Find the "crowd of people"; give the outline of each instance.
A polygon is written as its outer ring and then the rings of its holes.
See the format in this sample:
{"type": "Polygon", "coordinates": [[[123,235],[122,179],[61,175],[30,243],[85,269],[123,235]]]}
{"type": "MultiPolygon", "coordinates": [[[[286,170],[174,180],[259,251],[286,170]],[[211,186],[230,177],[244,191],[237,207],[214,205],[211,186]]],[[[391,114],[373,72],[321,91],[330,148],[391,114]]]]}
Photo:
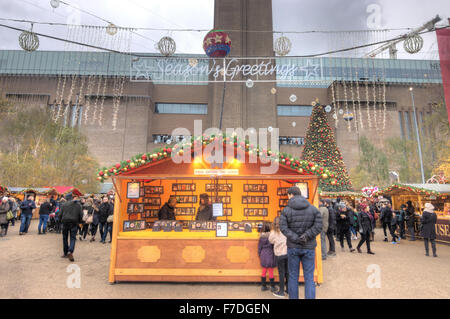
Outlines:
{"type": "MultiPolygon", "coordinates": [[[[375,227],[378,219],[383,227],[384,242],[388,242],[388,232],[391,237],[391,244],[399,244],[401,239],[406,239],[406,227],[410,235],[410,241],[415,241],[415,210],[410,200],[399,209],[394,211],[389,200],[368,199],[357,203],[356,209],[347,202],[339,199],[335,200],[321,199],[319,209],[312,205],[302,196],[299,187],[290,187],[287,192],[289,198],[288,204],[281,213],[272,223],[265,222],[262,227],[258,246],[258,253],[262,269],[261,280],[261,291],[269,290],[267,286],[267,272],[269,275],[270,289],[274,296],[283,297],[287,293],[291,299],[298,299],[299,264],[302,264],[305,284],[305,299],[315,299],[315,285],[314,280],[316,236],[321,234],[321,260],[336,256],[335,239],[340,243],[342,251],[346,251],[344,243],[344,238],[350,252],[362,253],[361,246],[366,244],[368,255],[375,255],[371,248],[371,244],[375,239],[375,227]],[[279,289],[275,286],[273,271],[278,266],[279,278],[279,289]],[[360,239],[355,250],[351,241],[360,239]]],[[[431,243],[433,256],[437,258],[435,238],[436,240],[435,226],[437,218],[432,204],[426,202],[420,222],[420,235],[424,238],[425,250],[425,255],[429,256],[429,243],[431,243]]]]}
{"type": "MultiPolygon", "coordinates": [[[[95,242],[98,230],[100,234],[100,243],[105,244],[109,233],[109,244],[112,240],[112,230],[114,206],[114,196],[104,196],[101,198],[97,196],[85,197],[81,197],[71,193],[66,194],[68,195],[55,198],[51,196],[46,197],[44,201],[39,207],[39,220],[37,234],[44,235],[50,232],[58,233],[63,235],[63,257],[74,261],[73,254],[77,237],[80,241],[87,240],[87,236],[90,235],[90,242],[95,242]]],[[[21,201],[13,197],[3,197],[0,206],[0,224],[1,226],[0,237],[6,237],[9,225],[14,226],[17,220],[21,221],[19,233],[22,236],[28,233],[33,212],[37,207],[33,196],[29,195],[25,200],[21,201]]]]}

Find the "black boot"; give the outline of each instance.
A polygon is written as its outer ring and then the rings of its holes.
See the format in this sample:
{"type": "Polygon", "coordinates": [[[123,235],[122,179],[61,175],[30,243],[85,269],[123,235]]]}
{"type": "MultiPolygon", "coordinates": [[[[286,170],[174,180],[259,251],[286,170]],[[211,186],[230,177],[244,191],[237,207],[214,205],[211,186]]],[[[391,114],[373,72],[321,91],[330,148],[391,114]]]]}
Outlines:
{"type": "Polygon", "coordinates": [[[261,277],[261,282],[262,284],[261,291],[266,291],[268,290],[267,286],[266,279],[265,277],[261,277]]]}
{"type": "Polygon", "coordinates": [[[270,278],[270,283],[271,291],[272,293],[276,292],[276,286],[275,288],[274,278],[270,278]]]}

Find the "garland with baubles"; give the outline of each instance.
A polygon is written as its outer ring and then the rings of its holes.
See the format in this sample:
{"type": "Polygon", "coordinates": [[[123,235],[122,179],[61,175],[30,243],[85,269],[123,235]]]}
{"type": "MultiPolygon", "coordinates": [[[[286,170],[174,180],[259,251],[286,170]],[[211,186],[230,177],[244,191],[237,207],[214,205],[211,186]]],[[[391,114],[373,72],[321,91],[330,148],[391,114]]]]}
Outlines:
{"type": "Polygon", "coordinates": [[[102,183],[111,176],[116,176],[122,173],[131,171],[150,163],[153,163],[170,158],[172,153],[176,152],[182,157],[185,148],[191,147],[192,152],[197,144],[201,142],[203,147],[213,142],[218,143],[222,140],[223,146],[229,145],[233,145],[235,149],[244,151],[250,156],[255,156],[277,162],[286,167],[289,167],[297,171],[298,174],[305,175],[316,175],[327,185],[340,185],[336,177],[335,173],[326,168],[320,166],[313,162],[299,159],[287,153],[273,152],[270,150],[262,149],[257,145],[252,144],[247,140],[240,140],[235,136],[229,137],[224,134],[220,140],[218,136],[207,136],[191,137],[191,141],[171,147],[167,147],[156,149],[151,153],[138,154],[127,161],[122,161],[109,168],[104,167],[97,172],[97,179],[102,183]]]}

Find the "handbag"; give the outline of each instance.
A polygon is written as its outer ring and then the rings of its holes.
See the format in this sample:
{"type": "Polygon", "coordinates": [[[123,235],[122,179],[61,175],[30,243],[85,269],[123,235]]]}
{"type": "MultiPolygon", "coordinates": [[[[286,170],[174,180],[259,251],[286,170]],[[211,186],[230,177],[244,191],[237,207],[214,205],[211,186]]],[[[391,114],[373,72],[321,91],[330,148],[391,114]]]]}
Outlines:
{"type": "Polygon", "coordinates": [[[83,215],[82,219],[84,223],[85,221],[85,224],[88,218],[89,217],[88,212],[87,210],[83,210],[83,215]]]}
{"type": "Polygon", "coordinates": [[[12,212],[13,211],[8,211],[6,214],[6,218],[8,221],[13,219],[14,217],[14,216],[12,212]]]}
{"type": "Polygon", "coordinates": [[[107,219],[107,223],[113,223],[113,215],[109,215],[107,219]]]}
{"type": "Polygon", "coordinates": [[[93,222],[93,214],[89,215],[88,216],[85,222],[87,223],[85,224],[92,224],[93,222]]]}

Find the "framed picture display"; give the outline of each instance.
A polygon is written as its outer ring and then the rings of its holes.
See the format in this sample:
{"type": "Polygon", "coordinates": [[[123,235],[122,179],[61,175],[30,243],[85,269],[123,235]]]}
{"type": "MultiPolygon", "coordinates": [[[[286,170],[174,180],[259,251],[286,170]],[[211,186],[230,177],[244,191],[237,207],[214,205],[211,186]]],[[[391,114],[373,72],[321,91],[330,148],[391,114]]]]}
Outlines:
{"type": "Polygon", "coordinates": [[[223,216],[232,216],[232,208],[223,208],[223,216]]]}
{"type": "Polygon", "coordinates": [[[301,195],[307,199],[309,199],[308,184],[309,183],[300,182],[299,183],[295,183],[295,186],[299,187],[300,191],[301,191],[301,195]]]}
{"type": "Polygon", "coordinates": [[[141,214],[141,218],[157,218],[158,216],[159,209],[150,209],[144,208],[144,210],[141,214]]]}
{"type": "Polygon", "coordinates": [[[193,207],[176,207],[174,210],[175,215],[182,216],[191,216],[195,215],[195,208],[193,207]]]}
{"type": "Polygon", "coordinates": [[[287,193],[288,187],[279,187],[281,188],[277,188],[277,195],[280,196],[287,196],[287,193]]]}
{"type": "Polygon", "coordinates": [[[127,185],[127,198],[130,199],[138,199],[140,196],[140,183],[138,182],[128,182],[127,185]]]}
{"type": "MultiPolygon", "coordinates": [[[[195,195],[191,196],[187,195],[177,195],[176,197],[177,203],[197,203],[197,196],[195,195]]],[[[189,183],[188,185],[190,185],[189,183]]]]}
{"type": "Polygon", "coordinates": [[[143,199],[143,203],[146,204],[153,206],[160,206],[161,204],[161,198],[159,197],[144,197],[143,199]]]}
{"type": "Polygon", "coordinates": [[[269,204],[269,197],[267,196],[242,196],[242,204],[269,204]]]}
{"type": "MultiPolygon", "coordinates": [[[[231,192],[233,188],[233,185],[231,184],[217,184],[218,192],[231,192]]],[[[206,184],[205,187],[205,191],[208,192],[215,192],[216,190],[216,184],[206,184]]]]}
{"type": "Polygon", "coordinates": [[[216,226],[217,222],[215,221],[188,221],[188,229],[193,231],[198,230],[204,230],[202,231],[208,230],[206,231],[216,230],[216,226]]]}
{"type": "Polygon", "coordinates": [[[264,216],[268,216],[268,209],[266,208],[244,208],[244,216],[249,216],[247,217],[255,216],[259,216],[257,217],[264,216]]]}
{"type": "Polygon", "coordinates": [[[231,196],[218,196],[216,197],[209,197],[209,204],[217,203],[230,204],[231,202],[231,196]]]}
{"type": "Polygon", "coordinates": [[[212,208],[213,216],[215,217],[219,217],[223,216],[223,203],[214,203],[212,204],[212,208]]]}
{"type": "Polygon", "coordinates": [[[228,237],[228,223],[226,222],[217,222],[216,225],[216,237],[228,237]]]}
{"type": "Polygon", "coordinates": [[[245,184],[243,185],[244,189],[244,192],[267,192],[267,184],[245,184]]]}
{"type": "Polygon", "coordinates": [[[139,213],[143,213],[144,209],[144,204],[142,203],[128,203],[127,208],[127,212],[128,214],[139,213]]]}
{"type": "Polygon", "coordinates": [[[196,184],[192,183],[176,183],[172,184],[172,191],[176,192],[183,191],[196,191],[196,184]]]}
{"type": "Polygon", "coordinates": [[[164,187],[162,186],[144,186],[145,194],[163,194],[164,192],[164,187]]]}
{"type": "Polygon", "coordinates": [[[282,207],[286,207],[288,203],[288,199],[279,199],[279,206],[282,207]]]}
{"type": "Polygon", "coordinates": [[[127,220],[129,221],[124,221],[123,228],[123,232],[132,231],[145,230],[146,228],[146,221],[144,220],[127,220]]]}

